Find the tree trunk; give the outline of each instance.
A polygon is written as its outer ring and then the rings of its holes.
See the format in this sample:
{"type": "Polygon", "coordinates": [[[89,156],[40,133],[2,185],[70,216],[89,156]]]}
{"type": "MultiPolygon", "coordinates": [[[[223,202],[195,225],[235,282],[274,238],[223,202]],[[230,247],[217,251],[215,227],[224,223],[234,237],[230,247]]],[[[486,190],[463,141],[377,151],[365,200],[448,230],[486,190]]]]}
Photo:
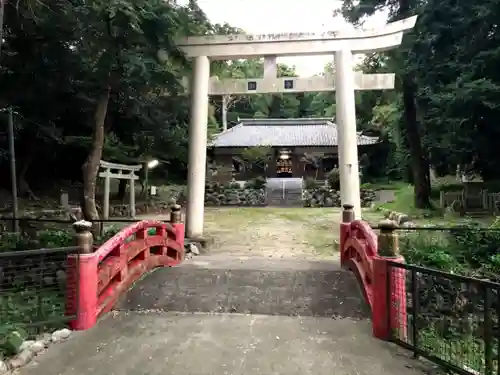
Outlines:
{"type": "Polygon", "coordinates": [[[94,129],[91,149],[87,158],[82,168],[83,172],[83,198],[82,211],[84,219],[89,220],[98,220],[99,216],[96,205],[96,200],[95,200],[97,176],[100,162],[102,155],[104,143],[104,138],[105,134],[104,127],[110,95],[111,88],[109,85],[98,99],[94,116],[94,129]]]}
{"type": "Polygon", "coordinates": [[[415,208],[427,208],[431,207],[430,200],[430,189],[429,166],[428,160],[425,158],[421,141],[418,122],[416,114],[415,93],[415,85],[411,76],[406,76],[402,78],[403,85],[404,122],[408,140],[414,185],[415,208]]]}
{"type": "Polygon", "coordinates": [[[32,200],[38,201],[40,198],[36,197],[31,189],[27,180],[27,173],[31,164],[33,160],[33,154],[28,154],[25,159],[22,167],[17,179],[18,181],[18,189],[20,197],[27,197],[32,200]]]}
{"type": "Polygon", "coordinates": [[[222,109],[221,107],[222,114],[222,131],[224,131],[228,130],[228,122],[227,118],[228,110],[228,97],[227,95],[223,95],[222,100],[222,109]]]}
{"type": "MultiPolygon", "coordinates": [[[[408,73],[403,73],[402,82],[403,97],[404,117],[404,122],[409,146],[412,171],[414,183],[414,199],[416,208],[427,208],[431,207],[430,200],[430,195],[431,191],[430,186],[429,163],[423,151],[419,128],[419,123],[417,117],[417,112],[415,96],[416,90],[416,85],[412,75],[408,73]]],[[[399,0],[399,16],[402,18],[408,17],[412,15],[412,11],[409,0],[399,0]]]]}

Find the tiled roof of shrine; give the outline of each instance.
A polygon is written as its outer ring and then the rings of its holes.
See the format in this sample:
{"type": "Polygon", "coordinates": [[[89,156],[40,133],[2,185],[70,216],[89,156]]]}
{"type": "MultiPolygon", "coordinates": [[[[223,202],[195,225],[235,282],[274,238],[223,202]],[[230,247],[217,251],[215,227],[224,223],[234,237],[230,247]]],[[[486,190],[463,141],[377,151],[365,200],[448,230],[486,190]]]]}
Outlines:
{"type": "MultiPolygon", "coordinates": [[[[254,119],[240,119],[237,125],[221,133],[215,135],[210,145],[212,147],[252,147],[265,146],[288,147],[320,147],[337,146],[338,140],[337,125],[333,123],[331,118],[307,118],[285,119],[258,118],[254,119]]],[[[370,145],[378,142],[378,137],[372,137],[363,135],[358,132],[358,145],[370,145]]]]}

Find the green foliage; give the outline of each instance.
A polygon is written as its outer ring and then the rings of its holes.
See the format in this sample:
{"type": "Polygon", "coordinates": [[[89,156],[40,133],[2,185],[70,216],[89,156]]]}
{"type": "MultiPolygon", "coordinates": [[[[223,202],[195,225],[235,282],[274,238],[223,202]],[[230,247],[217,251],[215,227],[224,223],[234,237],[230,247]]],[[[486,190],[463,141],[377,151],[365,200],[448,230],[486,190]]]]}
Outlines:
{"type": "Polygon", "coordinates": [[[105,229],[100,237],[95,240],[96,243],[102,243],[109,239],[119,232],[121,228],[120,228],[117,226],[112,226],[105,228],[105,229]]]}
{"type": "MultiPolygon", "coordinates": [[[[393,182],[388,188],[395,191],[394,192],[395,197],[393,201],[377,205],[388,210],[406,214],[414,219],[418,219],[436,217],[442,217],[444,212],[439,207],[438,203],[434,201],[431,201],[431,207],[424,209],[420,209],[415,206],[414,194],[415,188],[413,185],[401,181],[397,182],[393,182]]],[[[435,198],[439,200],[439,192],[435,198]]]]}
{"type": "MultiPolygon", "coordinates": [[[[17,354],[19,347],[24,340],[36,332],[31,323],[44,323],[43,327],[38,325],[38,329],[55,329],[64,327],[65,321],[65,292],[64,285],[47,288],[39,288],[30,282],[26,283],[19,281],[2,291],[0,295],[0,354],[9,356],[17,354]]],[[[74,231],[70,230],[65,231],[48,229],[37,232],[36,238],[30,238],[19,234],[3,233],[0,239],[0,252],[13,251],[19,251],[42,248],[52,248],[73,246],[75,239],[74,231]]],[[[96,243],[102,243],[120,231],[118,227],[110,227],[105,230],[102,236],[96,239],[96,243]]],[[[29,279],[31,270],[24,268],[17,270],[16,277],[22,280],[29,279]]]]}
{"type": "MultiPolygon", "coordinates": [[[[19,251],[43,248],[50,248],[69,247],[75,245],[75,234],[72,229],[64,230],[45,229],[37,231],[35,238],[19,233],[4,232],[0,237],[0,252],[19,251]]],[[[96,244],[102,243],[109,239],[120,231],[120,227],[112,226],[107,228],[106,228],[102,235],[94,239],[96,244]]]]}
{"type": "Polygon", "coordinates": [[[66,231],[58,230],[49,230],[42,230],[37,232],[36,238],[33,238],[17,233],[4,232],[0,237],[0,252],[15,251],[20,251],[32,249],[43,248],[66,247],[74,245],[75,234],[70,230],[66,231]]]}
{"type": "Polygon", "coordinates": [[[253,179],[251,179],[246,181],[244,187],[247,189],[264,189],[266,186],[266,179],[263,177],[257,177],[253,179]]]}
{"type": "Polygon", "coordinates": [[[22,343],[28,338],[28,334],[25,330],[20,327],[13,325],[2,324],[0,327],[0,356],[3,352],[6,356],[13,356],[19,353],[22,343]]]}
{"type": "MultiPolygon", "coordinates": [[[[187,128],[189,120],[189,97],[185,93],[185,81],[191,73],[191,65],[177,49],[173,41],[179,36],[238,32],[242,31],[227,25],[212,24],[194,0],[183,6],[158,0],[148,1],[115,0],[110,2],[95,0],[73,4],[57,0],[43,6],[33,7],[25,2],[6,4],[5,42],[2,47],[0,106],[11,105],[15,108],[16,143],[24,187],[37,183],[35,188],[51,186],[54,179],[80,180],[82,165],[92,143],[92,124],[100,95],[108,86],[111,90],[105,121],[104,159],[125,163],[138,163],[149,157],[160,159],[162,164],[153,172],[165,175],[167,170],[169,179],[181,180],[185,178],[187,163],[187,128]]],[[[236,123],[238,117],[250,118],[260,115],[280,118],[325,115],[325,109],[334,105],[334,94],[317,101],[313,110],[310,105],[316,93],[237,96],[233,94],[229,99],[228,124],[236,123]]],[[[263,60],[212,61],[212,73],[222,78],[258,77],[263,71],[263,60]]],[[[211,97],[207,130],[209,138],[221,130],[221,115],[220,98],[211,97]]],[[[8,145],[5,138],[0,138],[0,174],[8,181],[8,164],[5,156],[8,145]]],[[[296,76],[294,69],[280,63],[278,67],[279,76],[296,76]]]]}
{"type": "Polygon", "coordinates": [[[243,163],[248,170],[253,170],[257,169],[258,170],[264,171],[269,160],[273,148],[269,147],[262,146],[260,147],[254,147],[246,148],[243,150],[241,155],[243,163]]]}
{"type": "MultiPolygon", "coordinates": [[[[212,24],[194,0],[183,6],[159,0],[95,0],[74,3],[57,0],[50,2],[7,2],[2,51],[0,106],[12,105],[15,110],[16,141],[22,190],[28,185],[51,186],[54,179],[81,180],[81,167],[92,143],[92,126],[99,97],[107,88],[111,89],[105,122],[104,159],[127,163],[136,163],[149,156],[163,161],[155,172],[176,180],[185,180],[187,164],[187,128],[190,116],[188,96],[185,91],[185,82],[192,69],[173,41],[179,36],[242,32],[228,24],[212,24]]],[[[340,11],[347,20],[358,24],[379,10],[387,10],[390,22],[418,13],[419,18],[414,32],[407,34],[399,50],[368,55],[358,69],[366,73],[396,73],[396,91],[356,91],[357,127],[359,131],[379,136],[382,142],[368,151],[369,166],[364,166],[363,177],[366,181],[383,176],[415,183],[413,197],[420,196],[414,204],[417,209],[430,198],[421,188],[428,184],[426,165],[428,159],[439,175],[454,173],[458,164],[465,170],[477,173],[487,180],[494,179],[500,166],[500,151],[496,145],[499,133],[496,125],[500,116],[497,94],[500,85],[498,39],[495,30],[499,12],[496,0],[489,0],[484,3],[444,1],[344,0],[340,11]],[[418,140],[422,145],[421,150],[409,147],[418,140]],[[472,37],[471,29],[479,30],[472,37]]],[[[335,92],[229,96],[227,119],[230,127],[240,117],[273,117],[336,116],[335,92]]],[[[258,77],[264,72],[262,59],[212,62],[211,71],[220,78],[258,77]]],[[[209,137],[220,131],[222,122],[221,97],[211,97],[207,130],[209,137]]],[[[0,181],[8,185],[7,140],[4,136],[0,141],[0,181]]],[[[280,64],[278,68],[279,76],[297,76],[293,68],[280,64]]],[[[320,75],[334,74],[334,64],[328,64],[320,75]]]]}
{"type": "Polygon", "coordinates": [[[306,178],[304,182],[304,188],[308,190],[313,190],[318,188],[319,186],[319,185],[316,179],[312,178],[306,178]]]}
{"type": "Polygon", "coordinates": [[[262,146],[260,147],[252,147],[246,148],[242,151],[241,156],[247,163],[261,165],[267,162],[272,151],[271,147],[262,146]]]}
{"type": "Polygon", "coordinates": [[[340,190],[340,172],[338,168],[335,168],[328,172],[326,176],[327,178],[327,183],[330,189],[336,190],[340,190]]]}
{"type": "Polygon", "coordinates": [[[500,238],[500,231],[494,225],[490,229],[471,224],[453,229],[440,231],[434,230],[421,230],[404,233],[400,238],[400,250],[408,263],[421,265],[446,271],[481,277],[490,277],[496,280],[497,276],[493,272],[499,270],[500,260],[498,253],[500,238]]]}
{"type": "Polygon", "coordinates": [[[456,256],[453,239],[447,233],[443,233],[439,231],[433,231],[429,230],[428,232],[424,231],[417,231],[404,234],[400,238],[400,250],[406,261],[410,264],[415,264],[448,271],[463,271],[463,268],[456,256]]]}

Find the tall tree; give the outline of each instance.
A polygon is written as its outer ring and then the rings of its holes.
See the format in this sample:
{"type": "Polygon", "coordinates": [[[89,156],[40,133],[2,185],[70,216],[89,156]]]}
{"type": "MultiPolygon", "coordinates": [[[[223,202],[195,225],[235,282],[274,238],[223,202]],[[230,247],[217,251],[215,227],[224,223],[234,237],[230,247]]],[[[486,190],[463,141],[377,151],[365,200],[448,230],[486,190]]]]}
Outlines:
{"type": "MultiPolygon", "coordinates": [[[[420,208],[426,208],[430,206],[430,185],[428,156],[422,144],[420,125],[417,113],[416,99],[417,87],[414,74],[408,67],[408,61],[407,56],[413,42],[413,38],[407,36],[398,52],[391,52],[392,61],[391,65],[396,71],[400,79],[402,95],[402,104],[403,108],[402,121],[409,147],[415,190],[415,207],[420,208]]],[[[423,3],[419,0],[362,0],[355,2],[351,0],[345,0],[340,11],[347,20],[360,26],[366,16],[370,16],[381,10],[389,10],[389,19],[393,21],[410,17],[420,10],[423,3]]]]}

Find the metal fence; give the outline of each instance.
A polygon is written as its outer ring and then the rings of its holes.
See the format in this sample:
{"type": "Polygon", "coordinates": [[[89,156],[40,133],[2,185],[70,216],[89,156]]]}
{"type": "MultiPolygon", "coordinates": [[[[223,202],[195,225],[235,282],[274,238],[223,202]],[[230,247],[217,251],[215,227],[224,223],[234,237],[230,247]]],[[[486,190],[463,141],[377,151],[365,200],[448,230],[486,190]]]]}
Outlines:
{"type": "MultiPolygon", "coordinates": [[[[57,231],[61,233],[73,233],[72,226],[76,220],[63,219],[41,218],[16,218],[0,217],[0,233],[8,234],[18,230],[17,233],[21,235],[24,243],[31,239],[35,240],[40,239],[40,231],[57,231]]],[[[135,223],[142,219],[122,218],[115,219],[91,220],[94,227],[94,232],[98,234],[94,241],[97,244],[102,242],[112,235],[128,225],[135,223]]],[[[35,247],[51,247],[54,245],[48,245],[43,243],[35,247]]],[[[64,244],[57,244],[54,246],[67,246],[64,244]]],[[[27,249],[24,244],[22,250],[27,249]]],[[[169,220],[161,220],[165,222],[169,222],[169,220]]],[[[29,250],[34,246],[28,246],[29,250]]],[[[2,246],[0,246],[0,253],[2,250],[2,246]]],[[[11,250],[7,248],[6,250],[11,250]]]]}
{"type": "MultiPolygon", "coordinates": [[[[10,230],[13,228],[20,228],[21,230],[32,227],[34,228],[38,228],[45,225],[51,228],[58,226],[71,226],[71,224],[75,222],[75,220],[69,219],[36,218],[25,217],[21,218],[3,217],[0,216],[0,223],[4,230],[10,230]]],[[[114,219],[107,219],[91,220],[92,223],[99,224],[125,224],[134,223],[141,219],[123,218],[116,218],[114,219]]]]}
{"type": "Polygon", "coordinates": [[[68,294],[74,302],[78,301],[78,273],[70,272],[69,266],[73,270],[78,270],[79,252],[79,247],[65,247],[59,248],[30,250],[6,252],[0,252],[0,326],[5,327],[20,327],[31,333],[44,332],[62,327],[76,315],[78,306],[72,306],[72,310],[68,311],[67,306],[68,294]]]}
{"type": "Polygon", "coordinates": [[[412,351],[416,357],[421,356],[445,368],[460,374],[472,375],[483,374],[500,374],[500,352],[499,348],[500,328],[500,284],[452,274],[413,265],[390,262],[388,275],[389,279],[388,302],[391,312],[389,322],[392,328],[392,341],[412,351]],[[395,295],[404,299],[399,305],[394,303],[395,295]],[[402,288],[405,290],[397,290],[398,285],[402,288]],[[405,283],[398,283],[402,278],[405,283]],[[400,309],[395,308],[396,304],[400,309]]]}

